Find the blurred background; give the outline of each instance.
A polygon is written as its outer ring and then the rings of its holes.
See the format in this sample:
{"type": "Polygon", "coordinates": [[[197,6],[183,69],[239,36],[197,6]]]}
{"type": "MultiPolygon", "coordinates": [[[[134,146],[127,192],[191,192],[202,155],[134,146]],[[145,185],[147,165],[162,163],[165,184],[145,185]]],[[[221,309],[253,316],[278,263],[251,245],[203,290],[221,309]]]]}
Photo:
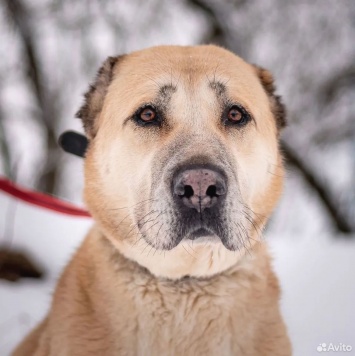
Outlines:
{"type": "MultiPolygon", "coordinates": [[[[284,195],[267,229],[266,237],[275,256],[275,266],[285,290],[283,309],[295,345],[295,355],[312,355],[319,343],[330,342],[355,343],[355,321],[348,314],[355,306],[351,300],[355,300],[355,95],[355,2],[351,0],[183,0],[179,1],[143,0],[116,1],[112,0],[1,0],[0,8],[0,174],[28,188],[56,196],[82,206],[83,160],[61,151],[57,144],[58,136],[68,128],[82,132],[81,122],[73,117],[82,102],[82,94],[107,56],[125,53],[151,46],[163,44],[193,45],[203,43],[219,44],[233,51],[248,61],[269,69],[274,75],[277,87],[288,109],[288,126],[282,134],[282,148],[286,159],[287,173],[284,195]],[[323,297],[328,299],[320,307],[331,308],[331,316],[313,312],[323,297]],[[325,332],[318,334],[323,325],[329,325],[325,332]],[[312,328],[305,332],[304,326],[311,324],[312,328]]],[[[0,248],[7,243],[8,213],[10,201],[0,200],[4,214],[0,232],[0,248]]],[[[11,246],[30,248],[24,232],[15,234],[11,229],[11,246]]],[[[10,216],[14,225],[21,225],[31,212],[17,216],[15,209],[10,216]]],[[[51,271],[50,261],[33,252],[45,271],[51,271]]],[[[17,324],[8,316],[0,320],[0,330],[17,324]]],[[[33,220],[26,225],[26,230],[37,229],[33,220]]],[[[0,288],[14,288],[1,283],[0,288]]],[[[0,346],[13,344],[0,341],[0,346]]]]}

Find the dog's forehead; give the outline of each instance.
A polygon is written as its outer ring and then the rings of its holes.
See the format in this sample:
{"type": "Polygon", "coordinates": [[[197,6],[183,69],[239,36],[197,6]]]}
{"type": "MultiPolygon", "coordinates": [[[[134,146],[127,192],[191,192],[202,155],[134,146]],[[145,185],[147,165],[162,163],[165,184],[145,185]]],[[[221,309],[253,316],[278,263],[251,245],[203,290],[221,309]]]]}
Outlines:
{"type": "Polygon", "coordinates": [[[209,45],[191,47],[169,46],[155,47],[125,55],[117,64],[114,69],[114,75],[105,100],[104,111],[106,116],[120,118],[124,120],[140,107],[148,103],[154,103],[164,95],[168,97],[169,105],[179,109],[180,116],[190,116],[187,110],[196,108],[201,114],[203,110],[217,110],[217,105],[220,101],[218,95],[224,94],[223,102],[235,102],[242,105],[256,117],[264,115],[270,116],[269,100],[257,74],[255,67],[227,50],[215,46],[209,45]]]}
{"type": "Polygon", "coordinates": [[[124,81],[124,87],[128,90],[133,87],[138,93],[140,89],[153,91],[159,88],[170,86],[174,87],[195,88],[201,83],[210,84],[218,92],[222,84],[228,87],[234,92],[239,92],[251,89],[259,91],[263,90],[253,67],[239,57],[224,49],[212,45],[206,46],[185,47],[179,46],[167,46],[155,47],[136,52],[125,56],[116,68],[115,79],[121,86],[124,81]]]}

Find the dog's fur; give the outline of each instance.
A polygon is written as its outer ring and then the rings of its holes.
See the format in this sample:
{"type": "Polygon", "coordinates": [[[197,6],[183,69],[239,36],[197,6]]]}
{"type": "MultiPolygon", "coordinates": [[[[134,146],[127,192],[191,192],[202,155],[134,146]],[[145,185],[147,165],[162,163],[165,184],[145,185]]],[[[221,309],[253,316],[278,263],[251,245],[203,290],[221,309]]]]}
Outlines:
{"type": "Polygon", "coordinates": [[[279,310],[279,286],[271,267],[265,244],[259,237],[278,199],[282,188],[283,166],[278,144],[279,131],[285,125],[284,110],[279,97],[275,95],[272,76],[268,71],[249,64],[228,51],[214,46],[180,47],[165,46],[152,48],[119,57],[111,57],[104,63],[86,96],[86,100],[78,115],[82,120],[90,143],[85,160],[85,200],[96,223],[60,278],[49,314],[15,351],[14,355],[192,355],[291,355],[291,348],[279,310]],[[191,241],[171,198],[171,182],[174,171],[186,163],[216,165],[225,171],[228,181],[228,192],[222,217],[218,217],[219,230],[214,237],[191,241]],[[242,128],[228,127],[221,123],[227,103],[239,103],[251,114],[252,120],[242,128]],[[159,127],[140,127],[132,118],[139,107],[149,103],[164,113],[164,123],[159,127]]]}

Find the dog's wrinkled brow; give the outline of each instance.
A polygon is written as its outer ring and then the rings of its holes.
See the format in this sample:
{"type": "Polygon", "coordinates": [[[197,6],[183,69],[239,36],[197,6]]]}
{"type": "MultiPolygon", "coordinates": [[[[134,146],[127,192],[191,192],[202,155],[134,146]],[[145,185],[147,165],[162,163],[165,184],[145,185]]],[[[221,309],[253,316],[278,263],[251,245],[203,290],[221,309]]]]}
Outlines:
{"type": "Polygon", "coordinates": [[[163,108],[167,106],[170,100],[173,93],[176,92],[177,88],[177,87],[171,84],[169,84],[161,87],[158,92],[158,101],[163,108]]]}
{"type": "Polygon", "coordinates": [[[216,93],[217,97],[224,97],[226,93],[226,86],[222,82],[216,81],[211,81],[209,84],[211,89],[216,93]]]}

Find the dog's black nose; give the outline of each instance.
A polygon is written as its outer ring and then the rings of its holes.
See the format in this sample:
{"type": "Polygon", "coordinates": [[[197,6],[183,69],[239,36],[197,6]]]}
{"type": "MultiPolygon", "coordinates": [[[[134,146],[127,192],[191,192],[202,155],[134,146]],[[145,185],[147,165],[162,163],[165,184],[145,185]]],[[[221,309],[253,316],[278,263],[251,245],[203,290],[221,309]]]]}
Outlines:
{"type": "Polygon", "coordinates": [[[196,168],[194,169],[187,169],[177,174],[173,181],[173,194],[180,199],[185,206],[196,210],[200,212],[217,204],[226,193],[226,181],[222,174],[213,169],[201,168],[196,168]]]}

